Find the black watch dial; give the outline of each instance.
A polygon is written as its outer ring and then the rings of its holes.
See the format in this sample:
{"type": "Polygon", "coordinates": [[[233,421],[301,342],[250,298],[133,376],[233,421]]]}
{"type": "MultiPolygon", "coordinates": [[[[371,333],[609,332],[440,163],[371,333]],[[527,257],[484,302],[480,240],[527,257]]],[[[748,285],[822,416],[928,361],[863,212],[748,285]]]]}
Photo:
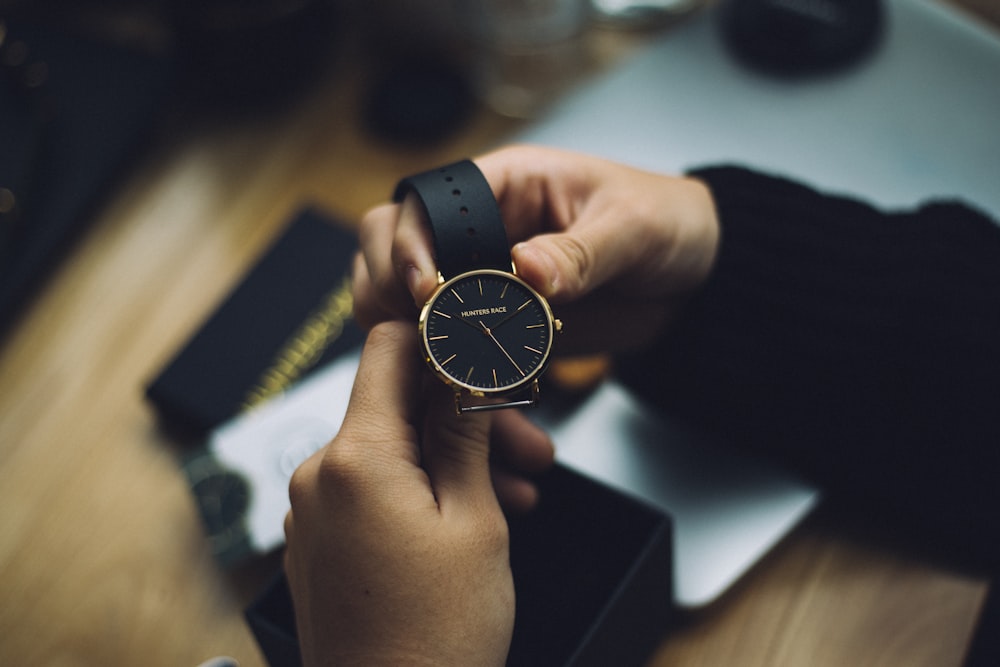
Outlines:
{"type": "Polygon", "coordinates": [[[447,381],[476,393],[487,395],[512,391],[530,384],[544,368],[550,352],[554,330],[554,321],[548,303],[528,285],[511,274],[499,271],[483,270],[462,274],[443,284],[425,306],[420,321],[422,335],[429,362],[447,381]]]}

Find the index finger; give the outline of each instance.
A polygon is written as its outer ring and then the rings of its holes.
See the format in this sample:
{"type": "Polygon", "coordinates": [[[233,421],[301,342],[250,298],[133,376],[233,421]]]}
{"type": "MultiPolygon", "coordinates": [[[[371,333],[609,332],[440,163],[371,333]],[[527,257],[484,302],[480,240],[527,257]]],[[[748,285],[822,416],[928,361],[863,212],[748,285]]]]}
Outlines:
{"type": "Polygon", "coordinates": [[[499,205],[511,245],[541,233],[564,230],[571,226],[578,213],[577,206],[585,200],[590,188],[590,158],[556,149],[528,146],[512,146],[483,155],[474,160],[488,182],[499,205]]]}
{"type": "Polygon", "coordinates": [[[359,242],[368,281],[372,287],[369,296],[372,302],[362,304],[370,310],[378,309],[393,316],[413,315],[425,290],[433,289],[436,273],[432,256],[430,237],[417,202],[408,198],[400,204],[385,204],[372,209],[363,218],[360,229],[359,242]]]}

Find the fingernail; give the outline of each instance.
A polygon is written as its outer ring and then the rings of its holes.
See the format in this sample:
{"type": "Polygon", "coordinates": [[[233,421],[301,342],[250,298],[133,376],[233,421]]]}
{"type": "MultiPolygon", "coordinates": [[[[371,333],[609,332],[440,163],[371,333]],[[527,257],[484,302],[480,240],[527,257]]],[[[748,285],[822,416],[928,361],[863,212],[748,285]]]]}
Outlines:
{"type": "Polygon", "coordinates": [[[405,275],[405,279],[409,290],[412,296],[418,301],[420,296],[419,290],[422,277],[422,273],[419,268],[414,265],[410,265],[406,268],[405,275]]]}
{"type": "Polygon", "coordinates": [[[515,245],[512,249],[512,256],[519,272],[533,282],[534,286],[546,296],[554,294],[558,288],[558,272],[554,261],[547,254],[536,249],[528,242],[522,242],[515,245]]]}

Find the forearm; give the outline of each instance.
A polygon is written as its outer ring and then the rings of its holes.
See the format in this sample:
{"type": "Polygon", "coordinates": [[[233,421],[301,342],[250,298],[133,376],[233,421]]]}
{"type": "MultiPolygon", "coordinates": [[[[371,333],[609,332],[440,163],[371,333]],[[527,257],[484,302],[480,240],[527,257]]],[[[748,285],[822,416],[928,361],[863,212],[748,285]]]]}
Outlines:
{"type": "Polygon", "coordinates": [[[885,214],[859,202],[821,195],[798,185],[736,169],[710,169],[696,173],[713,191],[722,230],[717,260],[710,279],[671,331],[660,341],[656,372],[650,373],[648,356],[642,374],[630,374],[640,391],[675,414],[722,433],[733,442],[778,456],[832,489],[891,502],[894,496],[927,507],[948,506],[950,520],[964,521],[970,509],[998,506],[993,480],[1000,474],[1000,397],[1000,227],[961,205],[933,206],[909,213],[885,214]],[[635,381],[640,376],[660,378],[653,384],[635,381]]]}

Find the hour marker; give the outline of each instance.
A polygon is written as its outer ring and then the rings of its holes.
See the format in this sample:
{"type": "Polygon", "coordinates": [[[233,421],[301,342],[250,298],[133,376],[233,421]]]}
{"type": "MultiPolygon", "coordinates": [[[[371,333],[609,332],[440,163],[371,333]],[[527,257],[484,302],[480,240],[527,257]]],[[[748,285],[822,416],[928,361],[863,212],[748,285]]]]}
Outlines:
{"type": "Polygon", "coordinates": [[[465,302],[455,290],[453,287],[450,291],[456,297],[460,303],[464,304],[465,302]]]}
{"type": "Polygon", "coordinates": [[[468,383],[470,380],[474,371],[474,366],[473,366],[471,367],[470,367],[467,373],[465,378],[465,382],[468,383]]]}
{"type": "Polygon", "coordinates": [[[484,295],[483,294],[483,289],[481,279],[477,279],[477,282],[479,290],[480,296],[484,295]]]}
{"type": "Polygon", "coordinates": [[[492,375],[495,387],[499,387],[499,382],[498,384],[496,369],[492,369],[492,375]]]}
{"type": "Polygon", "coordinates": [[[521,304],[517,309],[517,311],[523,310],[526,307],[531,303],[531,299],[530,299],[521,304]]]}
{"type": "Polygon", "coordinates": [[[525,344],[524,349],[536,354],[542,354],[541,350],[536,349],[525,344]]]}
{"type": "Polygon", "coordinates": [[[437,315],[448,319],[452,319],[453,318],[449,315],[436,309],[432,311],[432,312],[437,315]]]}
{"type": "Polygon", "coordinates": [[[540,324],[534,324],[528,325],[524,328],[528,329],[543,328],[547,325],[543,323],[538,323],[540,324]]]}
{"type": "Polygon", "coordinates": [[[501,299],[505,298],[505,295],[508,288],[510,284],[509,283],[505,283],[499,297],[501,299]]]}
{"type": "Polygon", "coordinates": [[[446,365],[456,358],[457,354],[452,354],[452,355],[443,361],[441,365],[444,366],[446,365]]]}
{"type": "Polygon", "coordinates": [[[437,336],[432,336],[427,339],[430,341],[437,341],[447,339],[450,337],[446,335],[439,335],[437,336]]]}

